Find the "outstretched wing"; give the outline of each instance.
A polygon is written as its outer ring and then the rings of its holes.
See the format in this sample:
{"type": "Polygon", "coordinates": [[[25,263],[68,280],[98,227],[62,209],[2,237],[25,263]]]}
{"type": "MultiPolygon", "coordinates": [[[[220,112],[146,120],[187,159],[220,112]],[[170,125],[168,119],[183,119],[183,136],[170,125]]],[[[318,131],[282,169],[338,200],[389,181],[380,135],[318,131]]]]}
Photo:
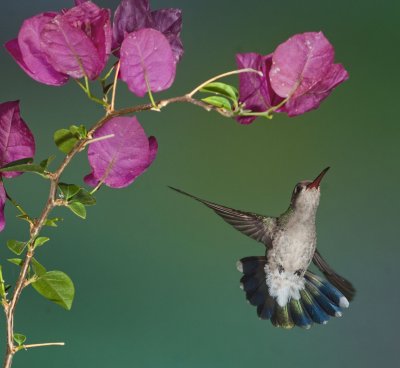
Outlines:
{"type": "Polygon", "coordinates": [[[228,223],[246,235],[262,243],[269,248],[272,246],[272,236],[276,223],[276,219],[272,217],[268,217],[248,212],[237,210],[204,200],[194,196],[176,188],[170,187],[172,189],[180,193],[188,196],[204,204],[213,210],[228,223]]]}
{"type": "Polygon", "coordinates": [[[338,289],[342,292],[349,301],[353,299],[355,294],[355,290],[352,284],[347,280],[343,277],[337,274],[322,257],[320,253],[316,250],[313,257],[313,263],[317,266],[327,279],[329,281],[338,289]]]}

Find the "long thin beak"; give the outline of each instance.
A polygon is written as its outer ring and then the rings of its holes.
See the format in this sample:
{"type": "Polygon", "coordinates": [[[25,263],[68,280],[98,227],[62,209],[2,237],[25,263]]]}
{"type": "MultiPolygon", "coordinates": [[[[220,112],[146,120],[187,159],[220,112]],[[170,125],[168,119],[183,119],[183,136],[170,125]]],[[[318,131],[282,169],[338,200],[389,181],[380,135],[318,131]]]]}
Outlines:
{"type": "Polygon", "coordinates": [[[319,188],[320,183],[322,179],[326,173],[329,169],[331,167],[326,167],[314,180],[314,181],[307,185],[307,189],[318,188],[319,188]]]}

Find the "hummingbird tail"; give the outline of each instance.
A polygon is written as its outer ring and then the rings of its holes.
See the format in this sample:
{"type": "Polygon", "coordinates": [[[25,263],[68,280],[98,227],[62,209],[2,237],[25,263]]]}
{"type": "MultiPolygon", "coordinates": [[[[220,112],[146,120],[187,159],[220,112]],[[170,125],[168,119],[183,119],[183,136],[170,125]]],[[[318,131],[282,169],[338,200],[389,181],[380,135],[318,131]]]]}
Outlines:
{"type": "Polygon", "coordinates": [[[331,316],[339,318],[342,314],[342,309],[348,307],[349,303],[346,297],[334,286],[329,282],[309,271],[305,272],[305,287],[300,292],[300,299],[291,298],[287,304],[283,306],[279,305],[275,298],[270,295],[266,281],[266,272],[265,267],[267,263],[266,257],[262,256],[252,256],[244,258],[237,262],[237,267],[239,271],[243,273],[240,283],[241,288],[245,291],[248,302],[257,307],[257,313],[260,319],[270,320],[275,327],[281,327],[286,329],[290,329],[296,326],[309,329],[313,323],[326,324],[331,316]]]}

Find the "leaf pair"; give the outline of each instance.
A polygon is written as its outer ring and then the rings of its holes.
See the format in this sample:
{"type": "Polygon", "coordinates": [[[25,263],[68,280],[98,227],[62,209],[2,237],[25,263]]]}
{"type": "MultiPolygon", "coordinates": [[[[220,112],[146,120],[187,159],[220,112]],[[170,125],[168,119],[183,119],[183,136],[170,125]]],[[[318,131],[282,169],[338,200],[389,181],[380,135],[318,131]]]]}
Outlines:
{"type": "Polygon", "coordinates": [[[94,197],[86,190],[74,184],[59,183],[59,188],[62,194],[62,196],[67,202],[66,206],[76,215],[84,219],[86,218],[86,206],[95,205],[96,201],[94,197]]]}

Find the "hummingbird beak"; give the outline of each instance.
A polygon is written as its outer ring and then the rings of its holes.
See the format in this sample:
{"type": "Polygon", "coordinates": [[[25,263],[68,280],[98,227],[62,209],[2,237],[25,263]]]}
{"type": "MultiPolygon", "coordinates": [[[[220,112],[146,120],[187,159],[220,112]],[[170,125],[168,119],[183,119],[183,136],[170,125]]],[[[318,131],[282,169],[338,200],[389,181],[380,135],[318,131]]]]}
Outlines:
{"type": "Polygon", "coordinates": [[[328,167],[324,169],[311,183],[307,185],[307,189],[310,189],[315,188],[315,189],[319,188],[320,183],[322,179],[326,173],[329,169],[331,167],[328,167]]]}

